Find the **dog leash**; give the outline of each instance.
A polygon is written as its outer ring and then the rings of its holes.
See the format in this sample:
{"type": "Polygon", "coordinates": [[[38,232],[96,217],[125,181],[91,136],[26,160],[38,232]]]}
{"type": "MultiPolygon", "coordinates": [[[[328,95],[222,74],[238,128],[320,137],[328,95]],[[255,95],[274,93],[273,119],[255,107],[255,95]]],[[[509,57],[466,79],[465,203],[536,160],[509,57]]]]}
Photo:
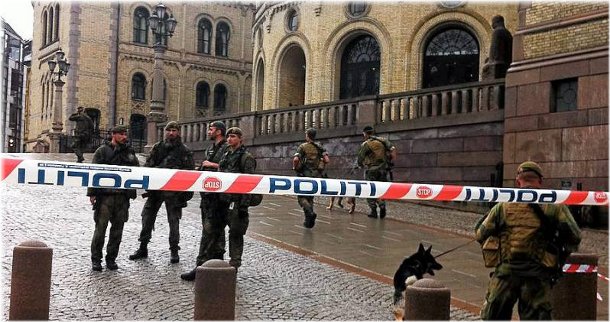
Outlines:
{"type": "Polygon", "coordinates": [[[444,252],[434,257],[435,258],[437,258],[454,251],[471,243],[475,241],[475,239],[471,239],[471,240],[463,244],[459,245],[458,246],[444,252]]]}

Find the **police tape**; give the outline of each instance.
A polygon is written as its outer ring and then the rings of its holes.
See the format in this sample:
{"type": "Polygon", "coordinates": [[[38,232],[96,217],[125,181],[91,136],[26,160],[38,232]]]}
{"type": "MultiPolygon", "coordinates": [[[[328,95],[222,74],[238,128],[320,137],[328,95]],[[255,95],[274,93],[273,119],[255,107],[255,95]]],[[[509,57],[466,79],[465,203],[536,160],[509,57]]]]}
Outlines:
{"type": "Polygon", "coordinates": [[[270,194],[281,195],[332,196],[369,198],[379,198],[387,200],[424,200],[447,201],[501,202],[567,204],[574,205],[608,205],[608,192],[503,188],[387,182],[266,175],[247,174],[137,167],[36,160],[0,157],[1,166],[0,181],[9,184],[49,185],[62,186],[179,191],[270,194]]]}
{"type": "Polygon", "coordinates": [[[563,272],[566,273],[597,273],[598,269],[598,265],[578,264],[564,264],[562,268],[563,272]]]}

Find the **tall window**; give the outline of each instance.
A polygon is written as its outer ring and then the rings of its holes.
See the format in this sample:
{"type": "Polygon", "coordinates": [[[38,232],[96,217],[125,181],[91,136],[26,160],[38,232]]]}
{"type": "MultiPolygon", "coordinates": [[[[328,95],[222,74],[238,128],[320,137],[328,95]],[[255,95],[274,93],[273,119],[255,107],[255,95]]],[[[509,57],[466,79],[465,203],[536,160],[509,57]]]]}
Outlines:
{"type": "Polygon", "coordinates": [[[217,84],[214,90],[214,110],[215,114],[221,114],[225,112],[226,112],[226,108],[227,90],[225,86],[221,84],[217,84]]]}
{"type": "Polygon", "coordinates": [[[48,43],[52,43],[53,42],[54,28],[54,12],[52,6],[49,10],[48,28],[47,41],[48,43]]]}
{"type": "Polygon", "coordinates": [[[288,15],[287,22],[287,29],[291,31],[296,31],[298,27],[298,14],[295,10],[291,10],[288,15]]]}
{"type": "Polygon", "coordinates": [[[211,40],[212,29],[212,25],[210,21],[206,19],[201,19],[198,24],[198,35],[197,52],[199,53],[210,54],[211,40]]]}
{"type": "Polygon", "coordinates": [[[372,37],[368,35],[364,35],[358,37],[346,46],[341,62],[341,74],[340,99],[379,94],[380,57],[380,50],[377,41],[372,37]]]}
{"type": "Polygon", "coordinates": [[[207,109],[209,106],[209,98],[210,90],[209,85],[205,82],[202,81],[197,84],[196,93],[196,107],[200,109],[207,109]]]}
{"type": "Polygon", "coordinates": [[[146,80],[146,78],[141,73],[137,73],[132,76],[132,90],[131,95],[132,99],[137,100],[145,100],[146,80]]]}
{"type": "Polygon", "coordinates": [[[430,38],[425,48],[424,56],[423,85],[424,88],[450,85],[477,81],[479,73],[479,45],[477,40],[467,31],[461,28],[449,27],[451,28],[442,29],[430,38]]]}
{"type": "Polygon", "coordinates": [[[58,40],[59,38],[59,16],[60,12],[59,8],[59,4],[56,4],[55,9],[55,19],[54,36],[54,40],[58,40]]]}
{"type": "Polygon", "coordinates": [[[47,11],[44,11],[43,16],[43,30],[42,39],[43,45],[49,44],[48,43],[48,21],[48,15],[47,11]]]}
{"type": "Polygon", "coordinates": [[[217,27],[216,36],[216,41],[215,52],[217,56],[228,57],[228,48],[230,37],[230,32],[228,24],[224,22],[220,22],[217,27]]]}
{"type": "Polygon", "coordinates": [[[146,44],[148,43],[148,23],[149,13],[147,9],[142,7],[138,7],[134,12],[133,23],[133,40],[135,43],[146,44]]]}

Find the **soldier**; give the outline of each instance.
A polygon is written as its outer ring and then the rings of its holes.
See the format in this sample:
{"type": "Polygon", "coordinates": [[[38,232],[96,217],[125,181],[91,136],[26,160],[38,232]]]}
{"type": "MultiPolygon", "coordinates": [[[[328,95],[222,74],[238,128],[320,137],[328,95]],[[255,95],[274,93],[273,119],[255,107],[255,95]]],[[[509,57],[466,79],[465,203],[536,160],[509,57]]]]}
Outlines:
{"type": "MultiPolygon", "coordinates": [[[[305,142],[298,147],[293,159],[293,169],[299,177],[315,177],[319,178],[323,176],[325,166],[330,162],[327,151],[318,143],[314,142],[317,133],[315,129],[310,128],[305,131],[305,142]]],[[[303,225],[307,228],[313,228],[315,224],[315,220],[317,215],[314,211],[314,196],[298,196],[297,198],[299,205],[303,208],[305,217],[303,225]]]]}
{"type": "MultiPolygon", "coordinates": [[[[566,205],[547,204],[543,205],[519,203],[498,203],[480,220],[475,229],[477,241],[482,244],[489,236],[497,236],[500,240],[500,259],[491,277],[481,315],[482,320],[510,320],[515,302],[519,301],[518,309],[520,320],[551,320],[551,311],[550,290],[554,279],[561,270],[562,263],[572,251],[576,251],[581,240],[581,233],[566,205]]],[[[542,187],[543,172],[539,165],[531,161],[525,161],[518,168],[516,183],[519,188],[538,189],[542,187]]]]}
{"type": "MultiPolygon", "coordinates": [[[[229,253],[230,259],[229,264],[237,270],[241,265],[244,242],[244,236],[247,230],[249,223],[249,217],[248,208],[251,202],[252,194],[223,194],[219,197],[228,204],[228,216],[227,221],[229,228],[229,253]]],[[[221,172],[240,173],[248,173],[253,174],[256,169],[256,161],[253,157],[242,144],[242,130],[237,127],[232,127],[227,130],[227,142],[229,147],[219,162],[219,169],[221,172]]]]}
{"type": "Polygon", "coordinates": [[[93,122],[89,116],[83,111],[83,107],[79,106],[77,109],[77,113],[74,113],[69,116],[69,120],[76,122],[75,133],[72,148],[77,157],[77,162],[81,164],[84,160],[82,149],[85,149],[91,140],[91,137],[93,133],[94,128],[93,122]]]}
{"type": "MultiPolygon", "coordinates": [[[[359,149],[357,162],[358,166],[366,168],[365,175],[365,180],[386,182],[388,179],[388,173],[392,181],[391,170],[396,159],[396,151],[395,147],[389,140],[380,137],[374,136],[374,129],[370,125],[363,128],[363,135],[365,140],[361,145],[359,149]]],[[[368,198],[367,202],[371,210],[368,217],[377,218],[377,206],[379,206],[379,216],[382,220],[386,215],[386,205],[385,201],[372,198],[368,198]]]]}
{"type": "MultiPolygon", "coordinates": [[[[180,238],[179,229],[179,221],[182,216],[182,208],[186,207],[188,201],[192,196],[193,192],[155,191],[148,191],[143,197],[149,196],[142,211],[142,226],[139,239],[140,243],[139,247],[133,254],[129,256],[130,261],[148,257],[148,251],[147,246],[152,236],[152,232],[157,215],[162,203],[165,202],[169,226],[169,242],[171,254],[170,263],[179,263],[179,242],[180,238]]],[[[177,169],[194,170],[194,163],[192,153],[188,147],[182,143],[177,121],[170,121],[165,127],[165,138],[153,146],[144,166],[147,167],[177,169]]]]}
{"type": "MultiPolygon", "coordinates": [[[[224,259],[225,245],[225,240],[224,227],[226,223],[228,204],[223,203],[218,199],[219,193],[209,193],[201,192],[201,204],[202,234],[195,268],[189,272],[181,274],[183,280],[191,281],[195,279],[196,275],[196,267],[201,265],[210,259],[224,259]]],[[[224,123],[219,121],[215,121],[209,124],[207,133],[209,138],[213,143],[207,147],[204,153],[204,159],[201,164],[200,170],[205,171],[218,171],[220,159],[225,153],[228,146],[225,137],[226,128],[224,123]]]]}
{"type": "MultiPolygon", "coordinates": [[[[88,188],[87,193],[94,210],[95,231],[91,243],[91,251],[92,269],[97,272],[102,270],[101,262],[105,236],[109,221],[111,225],[107,247],[106,260],[106,269],[113,270],[119,269],[116,261],[122,237],[124,223],[128,220],[128,211],[130,203],[129,198],[136,199],[136,189],[88,188]]],[[[139,166],[139,162],[135,155],[134,151],[127,143],[127,127],[119,125],[113,128],[111,140],[104,143],[94,153],[92,163],[127,166],[139,166]]]]}

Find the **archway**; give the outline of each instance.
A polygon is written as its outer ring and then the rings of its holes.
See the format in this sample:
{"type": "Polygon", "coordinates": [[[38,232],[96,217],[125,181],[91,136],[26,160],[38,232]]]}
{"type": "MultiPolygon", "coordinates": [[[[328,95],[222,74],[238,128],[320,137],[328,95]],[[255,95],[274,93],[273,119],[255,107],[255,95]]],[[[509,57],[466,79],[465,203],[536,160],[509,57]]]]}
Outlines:
{"type": "Polygon", "coordinates": [[[147,138],[146,134],[147,130],[147,126],[146,117],[140,114],[133,114],[130,116],[129,129],[129,141],[135,151],[140,152],[142,151],[147,142],[147,138]]]}
{"type": "Polygon", "coordinates": [[[298,105],[303,105],[305,101],[305,88],[306,66],[306,62],[304,53],[300,46],[294,45],[287,49],[284,54],[280,64],[279,79],[279,84],[278,107],[282,107],[298,105]]]}
{"type": "Polygon", "coordinates": [[[264,77],[265,75],[264,70],[265,66],[262,59],[260,59],[257,67],[256,82],[256,97],[255,110],[259,111],[264,109],[263,105],[264,91],[264,85],[265,81],[264,77]]]}
{"type": "Polygon", "coordinates": [[[350,98],[369,95],[379,94],[380,62],[381,53],[378,43],[375,38],[369,35],[361,35],[352,40],[345,48],[341,60],[340,99],[350,98]]]}

